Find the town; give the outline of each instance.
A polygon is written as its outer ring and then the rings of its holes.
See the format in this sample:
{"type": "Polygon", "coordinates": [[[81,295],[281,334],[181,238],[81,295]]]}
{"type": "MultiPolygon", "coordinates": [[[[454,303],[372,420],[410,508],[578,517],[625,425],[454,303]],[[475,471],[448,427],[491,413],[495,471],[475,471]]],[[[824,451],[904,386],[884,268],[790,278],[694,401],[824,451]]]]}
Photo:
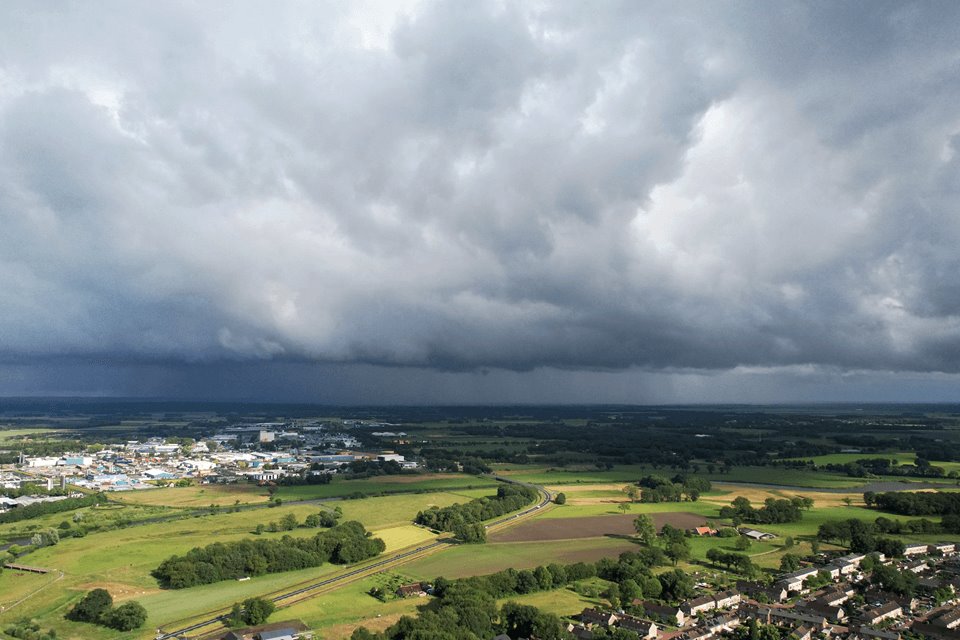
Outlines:
{"type": "MultiPolygon", "coordinates": [[[[320,482],[324,477],[348,470],[349,464],[358,461],[391,462],[400,470],[416,470],[418,463],[391,451],[361,452],[361,444],[354,436],[339,430],[352,424],[346,425],[263,423],[230,426],[197,441],[179,442],[158,438],[92,447],[95,451],[67,452],[58,456],[20,456],[18,461],[0,472],[0,488],[13,489],[40,484],[48,490],[70,486],[96,491],[146,490],[181,483],[223,484],[276,482],[286,478],[320,482]]],[[[52,500],[56,497],[24,496],[13,501],[0,499],[0,511],[40,500],[52,500]]],[[[403,434],[373,431],[371,435],[378,437],[394,437],[402,441],[403,434]]]]}

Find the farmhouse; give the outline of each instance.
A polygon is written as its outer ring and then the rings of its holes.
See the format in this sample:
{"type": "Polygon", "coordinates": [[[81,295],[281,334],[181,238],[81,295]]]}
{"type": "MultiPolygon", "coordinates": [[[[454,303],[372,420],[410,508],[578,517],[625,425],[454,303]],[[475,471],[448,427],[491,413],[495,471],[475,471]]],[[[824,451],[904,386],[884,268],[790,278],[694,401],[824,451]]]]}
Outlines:
{"type": "Polygon", "coordinates": [[[297,631],[292,628],[284,628],[268,631],[261,631],[255,635],[255,640],[294,640],[297,635],[297,631]]]}
{"type": "Polygon", "coordinates": [[[427,595],[422,583],[418,582],[400,586],[397,589],[396,594],[400,597],[404,598],[409,597],[421,597],[427,595]]]}
{"type": "Polygon", "coordinates": [[[738,529],[738,532],[742,535],[748,538],[759,541],[776,539],[774,534],[745,527],[738,529]]]}
{"type": "Polygon", "coordinates": [[[717,535],[718,531],[708,526],[700,526],[687,530],[693,535],[702,536],[713,536],[717,535]]]}

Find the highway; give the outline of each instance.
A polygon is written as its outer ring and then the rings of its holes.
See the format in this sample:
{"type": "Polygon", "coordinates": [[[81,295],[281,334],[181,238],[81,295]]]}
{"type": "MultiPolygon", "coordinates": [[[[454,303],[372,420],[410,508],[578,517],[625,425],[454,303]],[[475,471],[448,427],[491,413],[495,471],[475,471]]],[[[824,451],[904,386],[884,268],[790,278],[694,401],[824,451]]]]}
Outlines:
{"type": "MultiPolygon", "coordinates": [[[[401,564],[422,553],[441,547],[453,546],[452,542],[438,541],[410,550],[400,552],[361,567],[357,567],[345,573],[269,598],[273,602],[281,606],[292,603],[290,601],[302,595],[339,583],[345,583],[358,576],[375,575],[393,566],[401,564]]],[[[541,502],[524,510],[486,524],[486,529],[508,524],[538,511],[550,503],[552,496],[544,487],[528,483],[522,483],[493,475],[496,480],[513,484],[521,484],[536,488],[541,495],[541,502]]],[[[166,632],[159,630],[155,640],[166,640],[183,637],[189,633],[225,621],[228,615],[222,614],[177,630],[166,632]]],[[[298,602],[308,598],[298,598],[298,602]]]]}

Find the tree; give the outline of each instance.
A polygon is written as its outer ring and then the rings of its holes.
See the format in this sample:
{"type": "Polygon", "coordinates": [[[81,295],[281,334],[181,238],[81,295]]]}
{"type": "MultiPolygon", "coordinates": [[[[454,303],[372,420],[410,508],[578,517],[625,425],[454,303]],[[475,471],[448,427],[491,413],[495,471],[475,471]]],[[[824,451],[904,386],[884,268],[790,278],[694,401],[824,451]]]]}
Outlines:
{"type": "Polygon", "coordinates": [[[232,606],[231,612],[227,619],[227,626],[232,627],[239,627],[243,625],[243,612],[242,605],[238,602],[232,606]]]}
{"type": "Polygon", "coordinates": [[[564,505],[566,502],[566,498],[565,493],[560,492],[556,495],[554,499],[555,504],[560,505],[564,505]]]}
{"type": "Polygon", "coordinates": [[[260,523],[256,525],[254,532],[256,535],[260,535],[264,532],[265,528],[265,526],[261,523],[260,523]]]}
{"type": "Polygon", "coordinates": [[[66,617],[70,620],[95,623],[100,621],[102,615],[110,610],[112,606],[112,597],[106,589],[98,588],[87,593],[71,610],[66,617]]]}
{"type": "Polygon", "coordinates": [[[690,549],[689,544],[685,544],[680,542],[670,542],[665,549],[666,556],[669,557],[675,566],[681,561],[689,559],[690,555],[690,549]]]}
{"type": "Polygon", "coordinates": [[[742,536],[737,539],[735,543],[735,547],[737,550],[744,551],[750,549],[751,545],[749,538],[742,536]]]}
{"type": "Polygon", "coordinates": [[[794,554],[788,553],[781,558],[780,565],[780,571],[789,572],[795,571],[800,568],[800,557],[794,554]]]}
{"type": "Polygon", "coordinates": [[[299,525],[296,516],[292,513],[288,513],[281,518],[281,528],[286,531],[290,531],[295,529],[299,525]]]}
{"type": "Polygon", "coordinates": [[[455,537],[463,543],[472,544],[482,544],[486,542],[486,528],[480,523],[473,523],[465,524],[461,523],[454,526],[453,531],[455,537]]]}
{"type": "Polygon", "coordinates": [[[271,601],[261,598],[251,598],[244,601],[243,606],[243,622],[251,626],[263,624],[275,610],[275,606],[271,601]]]}
{"type": "Polygon", "coordinates": [[[791,536],[786,536],[783,545],[785,549],[789,549],[793,547],[795,543],[794,538],[791,536]]]}
{"type": "Polygon", "coordinates": [[[315,528],[320,526],[320,518],[319,514],[310,514],[305,517],[304,524],[306,527],[315,528]]]}
{"type": "Polygon", "coordinates": [[[131,601],[123,604],[105,615],[105,625],[121,631],[130,631],[142,627],[147,618],[147,613],[144,607],[135,601],[131,601]]]}
{"type": "Polygon", "coordinates": [[[617,508],[624,514],[628,511],[629,511],[631,507],[629,503],[625,502],[621,502],[623,503],[619,503],[617,508]]]}
{"type": "Polygon", "coordinates": [[[634,520],[634,528],[640,540],[646,544],[653,544],[656,537],[656,530],[655,525],[651,517],[646,514],[640,514],[634,520]]]}

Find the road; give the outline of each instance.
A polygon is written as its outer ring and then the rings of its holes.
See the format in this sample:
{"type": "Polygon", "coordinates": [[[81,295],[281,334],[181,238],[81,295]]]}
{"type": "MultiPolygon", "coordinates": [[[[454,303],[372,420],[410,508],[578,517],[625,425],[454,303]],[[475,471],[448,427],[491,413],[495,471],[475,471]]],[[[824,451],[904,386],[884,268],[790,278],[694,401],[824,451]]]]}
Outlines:
{"type": "MultiPolygon", "coordinates": [[[[406,562],[426,552],[442,547],[452,547],[453,543],[439,540],[432,543],[410,550],[400,552],[347,572],[270,598],[269,599],[281,606],[291,604],[294,599],[298,602],[306,599],[297,597],[339,583],[346,583],[359,576],[373,575],[406,562]]],[[[496,480],[513,484],[522,484],[536,488],[541,495],[541,501],[536,505],[519,512],[485,524],[486,529],[514,523],[518,520],[537,512],[549,504],[552,498],[550,492],[542,486],[526,483],[522,483],[493,475],[496,480]]],[[[176,630],[166,632],[159,630],[155,640],[166,640],[183,637],[185,634],[226,621],[226,615],[219,615],[176,630]]]]}

